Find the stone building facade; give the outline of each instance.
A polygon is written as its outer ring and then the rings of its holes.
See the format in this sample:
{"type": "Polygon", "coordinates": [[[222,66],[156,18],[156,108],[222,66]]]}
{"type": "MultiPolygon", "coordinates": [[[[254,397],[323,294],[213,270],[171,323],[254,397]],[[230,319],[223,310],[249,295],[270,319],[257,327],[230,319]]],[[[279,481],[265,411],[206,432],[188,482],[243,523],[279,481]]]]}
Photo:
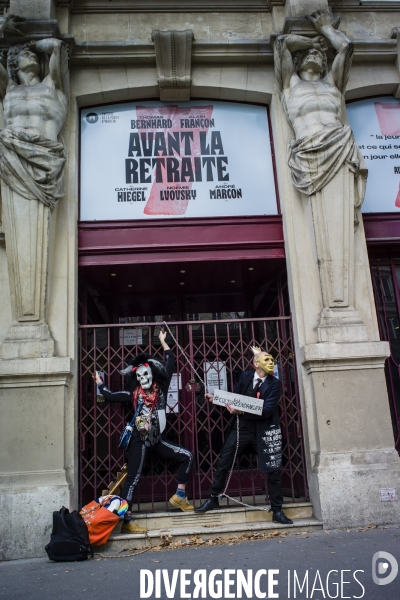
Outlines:
{"type": "MultiPolygon", "coordinates": [[[[48,204],[36,195],[18,207],[15,188],[9,186],[3,169],[0,238],[0,453],[1,559],[40,556],[49,534],[51,512],[63,506],[78,506],[78,402],[79,380],[78,301],[78,238],[80,171],[80,110],[96,106],[150,100],[183,102],[196,99],[268,106],[271,126],[295,344],[295,356],[301,402],[309,491],[315,514],[327,528],[400,521],[399,502],[381,502],[380,489],[399,489],[400,461],[396,451],[384,366],[391,351],[388,341],[381,341],[365,233],[374,230],[374,216],[368,215],[365,230],[360,210],[356,205],[356,228],[350,219],[342,239],[345,208],[340,208],[336,224],[315,213],[311,201],[293,186],[286,152],[293,134],[281,103],[275,75],[274,44],[280,34],[319,35],[305,16],[322,9],[341,17],[339,28],[354,45],[353,61],[345,94],[345,102],[383,96],[400,97],[399,49],[400,3],[370,0],[243,0],[238,2],[198,0],[1,0],[4,17],[12,14],[27,19],[13,24],[23,35],[4,29],[3,49],[28,40],[63,40],[57,72],[52,61],[58,50],[45,48],[51,63],[49,88],[59,95],[49,100],[51,119],[38,96],[25,100],[34,104],[38,121],[32,126],[29,115],[13,116],[19,98],[5,98],[1,128],[35,128],[48,140],[53,135],[36,123],[54,119],[56,125],[53,142],[58,144],[59,171],[52,153],[52,183],[62,170],[65,194],[46,189],[48,204]],[[347,297],[334,307],[324,301],[323,279],[333,277],[328,267],[335,262],[335,273],[346,280],[347,297]],[[339,258],[320,254],[317,246],[332,234],[344,250],[339,258]],[[328,264],[327,274],[321,276],[322,262],[328,264]]],[[[394,209],[378,222],[387,224],[380,235],[371,234],[375,251],[392,252],[395,258],[400,247],[400,221],[394,209]]],[[[328,194],[340,203],[349,196],[348,188],[334,180],[328,194]]],[[[347,122],[345,103],[340,120],[347,122]]],[[[136,252],[147,253],[145,242],[136,252]]]]}

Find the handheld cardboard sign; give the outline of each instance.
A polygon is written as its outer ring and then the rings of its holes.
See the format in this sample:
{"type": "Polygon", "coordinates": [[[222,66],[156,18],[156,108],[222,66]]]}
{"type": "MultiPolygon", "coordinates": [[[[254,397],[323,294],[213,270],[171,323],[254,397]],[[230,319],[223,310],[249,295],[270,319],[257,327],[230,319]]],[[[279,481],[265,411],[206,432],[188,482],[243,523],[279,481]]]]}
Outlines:
{"type": "Polygon", "coordinates": [[[263,399],[250,397],[221,390],[214,390],[213,404],[224,406],[228,404],[232,407],[240,411],[246,412],[258,415],[262,415],[263,403],[263,399]]]}

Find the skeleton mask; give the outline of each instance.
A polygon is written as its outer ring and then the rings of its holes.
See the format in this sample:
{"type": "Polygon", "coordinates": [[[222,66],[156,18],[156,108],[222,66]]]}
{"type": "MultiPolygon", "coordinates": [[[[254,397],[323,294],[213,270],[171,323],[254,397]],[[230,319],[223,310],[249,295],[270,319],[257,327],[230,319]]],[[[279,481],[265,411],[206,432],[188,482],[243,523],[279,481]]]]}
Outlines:
{"type": "Polygon", "coordinates": [[[137,368],[136,373],[136,375],[139,382],[144,390],[151,388],[153,379],[153,375],[150,366],[141,365],[137,368]]]}

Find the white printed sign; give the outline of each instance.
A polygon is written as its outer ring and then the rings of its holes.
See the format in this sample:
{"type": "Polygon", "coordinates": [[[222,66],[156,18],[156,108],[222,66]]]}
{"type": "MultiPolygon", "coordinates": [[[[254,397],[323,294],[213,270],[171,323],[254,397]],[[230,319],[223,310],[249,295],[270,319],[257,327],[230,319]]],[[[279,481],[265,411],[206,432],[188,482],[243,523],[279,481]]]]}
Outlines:
{"type": "Polygon", "coordinates": [[[346,106],[349,123],[353,131],[355,139],[364,158],[368,171],[368,178],[365,198],[362,208],[362,213],[377,212],[397,212],[400,208],[400,101],[391,96],[352,102],[346,106]]]}
{"type": "Polygon", "coordinates": [[[171,413],[171,412],[178,413],[179,411],[179,390],[182,389],[181,374],[174,373],[171,378],[167,396],[167,400],[168,412],[171,413]]]}
{"type": "Polygon", "coordinates": [[[108,334],[107,329],[101,328],[97,328],[93,331],[95,331],[95,344],[96,348],[101,349],[103,349],[107,347],[108,343],[108,334]]]}
{"type": "Polygon", "coordinates": [[[391,502],[396,501],[398,500],[396,488],[382,488],[381,490],[380,488],[380,493],[381,501],[384,502],[391,502]]]}
{"type": "Polygon", "coordinates": [[[232,407],[240,411],[247,412],[252,414],[261,415],[264,403],[263,399],[250,397],[222,390],[214,390],[213,404],[224,406],[228,404],[232,407]]]}
{"type": "Polygon", "coordinates": [[[179,412],[179,404],[178,391],[173,391],[169,390],[167,396],[167,400],[168,412],[172,412],[177,413],[179,412]]]}
{"type": "Polygon", "coordinates": [[[248,104],[201,101],[165,103],[153,101],[117,104],[83,109],[81,113],[81,156],[80,219],[84,221],[103,220],[234,216],[277,214],[277,206],[267,108],[248,104]]]}
{"type": "Polygon", "coordinates": [[[182,382],[181,373],[179,373],[179,379],[177,373],[174,373],[171,378],[169,389],[170,392],[178,391],[179,390],[177,389],[182,389],[182,382]],[[178,387],[178,381],[179,383],[179,388],[178,387]]]}
{"type": "Polygon", "coordinates": [[[214,390],[223,390],[227,391],[227,371],[226,367],[224,363],[215,361],[211,363],[207,362],[204,363],[204,373],[205,373],[207,389],[209,393],[214,393],[214,390]]]}
{"type": "Polygon", "coordinates": [[[143,342],[142,328],[123,328],[125,329],[120,329],[119,334],[119,344],[126,346],[141,345],[143,342]]]}

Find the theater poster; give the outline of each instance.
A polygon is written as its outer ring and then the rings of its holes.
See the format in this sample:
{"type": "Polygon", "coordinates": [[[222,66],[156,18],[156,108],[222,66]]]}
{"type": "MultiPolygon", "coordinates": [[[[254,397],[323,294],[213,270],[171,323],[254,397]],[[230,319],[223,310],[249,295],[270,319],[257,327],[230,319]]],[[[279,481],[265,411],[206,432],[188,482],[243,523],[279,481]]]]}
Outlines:
{"type": "Polygon", "coordinates": [[[80,217],[82,221],[200,217],[268,215],[277,214],[277,205],[267,111],[266,107],[222,102],[196,101],[181,103],[163,103],[154,101],[109,105],[81,110],[80,158],[81,162],[80,217]]]}
{"type": "Polygon", "coordinates": [[[400,101],[391,96],[351,102],[347,106],[348,121],[353,130],[355,138],[369,171],[365,198],[362,209],[363,213],[380,212],[397,212],[400,208],[400,101]]]}

